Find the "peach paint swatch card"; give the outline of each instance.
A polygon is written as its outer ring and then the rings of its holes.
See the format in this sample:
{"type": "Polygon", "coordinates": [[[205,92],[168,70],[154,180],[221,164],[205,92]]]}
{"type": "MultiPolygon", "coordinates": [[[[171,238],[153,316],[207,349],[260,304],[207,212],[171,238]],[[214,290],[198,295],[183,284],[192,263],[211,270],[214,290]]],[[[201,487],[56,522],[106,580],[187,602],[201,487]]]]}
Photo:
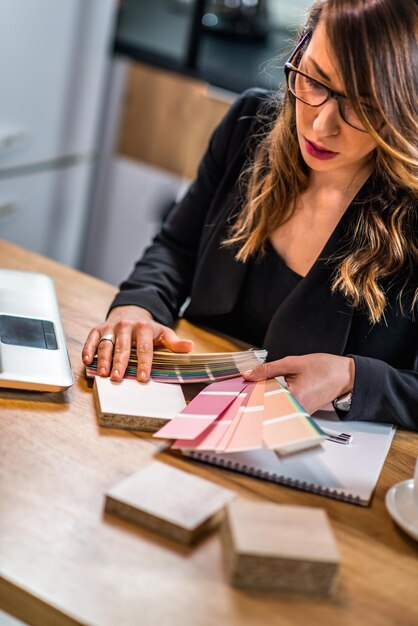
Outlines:
{"type": "MultiPolygon", "coordinates": [[[[245,392],[246,394],[241,403],[237,408],[235,415],[233,415],[231,410],[231,419],[229,427],[225,431],[223,435],[217,444],[215,450],[218,452],[224,451],[226,448],[233,435],[239,426],[243,413],[245,407],[254,390],[256,383],[251,383],[246,387],[245,392]]],[[[231,405],[231,409],[233,408],[231,405]]]]}
{"type": "Polygon", "coordinates": [[[264,400],[265,380],[255,384],[252,393],[247,399],[246,403],[242,407],[240,420],[236,428],[231,437],[227,442],[224,449],[225,452],[242,451],[252,449],[257,449],[263,447],[263,438],[262,434],[264,413],[264,400]]]}
{"type": "Polygon", "coordinates": [[[285,453],[289,453],[317,445],[325,439],[321,430],[304,410],[288,390],[279,382],[275,379],[266,380],[264,399],[264,405],[263,438],[265,446],[285,453]]]}

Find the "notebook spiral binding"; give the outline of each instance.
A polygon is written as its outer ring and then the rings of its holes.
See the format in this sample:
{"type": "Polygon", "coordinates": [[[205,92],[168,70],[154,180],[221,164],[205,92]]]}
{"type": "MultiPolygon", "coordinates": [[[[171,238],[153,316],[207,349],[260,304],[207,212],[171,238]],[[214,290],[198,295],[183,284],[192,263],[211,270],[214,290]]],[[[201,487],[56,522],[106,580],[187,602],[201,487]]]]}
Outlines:
{"type": "Polygon", "coordinates": [[[361,506],[367,506],[367,503],[357,496],[330,488],[320,486],[295,479],[287,478],[284,476],[258,469],[248,465],[222,459],[219,459],[215,456],[205,453],[193,451],[182,452],[188,457],[208,464],[218,466],[228,470],[252,476],[260,479],[279,484],[286,487],[294,488],[311,493],[328,497],[334,499],[361,506]]]}

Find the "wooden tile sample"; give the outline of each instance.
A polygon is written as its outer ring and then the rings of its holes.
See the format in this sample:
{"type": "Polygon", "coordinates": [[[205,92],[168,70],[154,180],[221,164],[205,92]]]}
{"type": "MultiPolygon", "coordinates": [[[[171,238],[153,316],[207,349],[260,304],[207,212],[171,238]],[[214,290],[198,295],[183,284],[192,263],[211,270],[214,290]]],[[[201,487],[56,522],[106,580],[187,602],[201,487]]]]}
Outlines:
{"type": "Polygon", "coordinates": [[[169,465],[155,461],[118,484],[106,494],[105,510],[122,518],[166,536],[182,543],[190,544],[219,524],[223,517],[225,505],[235,497],[234,492],[220,487],[209,481],[175,468],[169,465]]]}
{"type": "Polygon", "coordinates": [[[96,376],[93,388],[100,426],[133,430],[140,430],[146,432],[155,432],[163,426],[187,405],[180,385],[154,382],[150,380],[146,383],[140,383],[135,380],[124,379],[118,383],[114,382],[109,379],[96,376]]]}
{"type": "Polygon", "coordinates": [[[338,550],[328,518],[323,509],[298,506],[290,506],[237,499],[227,505],[227,511],[222,527],[222,535],[225,557],[231,582],[236,586],[261,590],[306,593],[320,595],[328,595],[332,592],[336,582],[340,559],[338,550]]]}

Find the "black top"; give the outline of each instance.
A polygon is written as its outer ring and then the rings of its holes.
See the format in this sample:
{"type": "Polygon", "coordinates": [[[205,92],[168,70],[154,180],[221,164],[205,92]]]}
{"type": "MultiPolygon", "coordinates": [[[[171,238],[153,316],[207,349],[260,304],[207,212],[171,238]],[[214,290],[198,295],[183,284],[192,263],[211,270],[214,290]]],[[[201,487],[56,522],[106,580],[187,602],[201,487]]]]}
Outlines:
{"type": "Polygon", "coordinates": [[[245,276],[237,300],[233,309],[227,313],[196,318],[195,322],[199,324],[249,343],[257,347],[264,347],[264,339],[271,320],[277,310],[303,277],[290,269],[274,249],[270,242],[266,243],[264,255],[252,258],[246,265],[245,276]]]}
{"type": "MultiPolygon", "coordinates": [[[[270,94],[255,88],[246,92],[236,101],[214,133],[200,166],[197,178],[185,196],[170,212],[159,233],[117,295],[111,306],[137,305],[149,310],[156,320],[168,326],[173,324],[187,298],[189,303],[183,315],[192,322],[229,314],[239,323],[232,311],[242,310],[237,306],[247,274],[245,264],[235,261],[235,249],[221,245],[228,236],[242,205],[242,193],[238,180],[262,126],[274,120],[277,108],[264,106],[270,94]]],[[[297,283],[271,316],[262,344],[268,351],[268,359],[272,361],[287,356],[322,352],[331,354],[352,356],[355,362],[355,379],[351,409],[346,419],[392,422],[418,430],[418,307],[414,316],[405,313],[410,309],[410,301],[404,301],[404,311],[400,307],[398,283],[391,276],[381,281],[388,300],[384,319],[377,324],[371,324],[365,311],[352,306],[341,291],[331,291],[336,255],[341,252],[346,237],[356,223],[359,209],[374,203],[381,191],[381,184],[371,176],[347,209],[307,275],[297,283]]],[[[418,267],[414,267],[405,292],[405,298],[415,291],[418,281],[418,267]]],[[[252,294],[245,298],[247,303],[256,301],[252,294]]],[[[246,334],[245,339],[254,339],[246,334]]]]}

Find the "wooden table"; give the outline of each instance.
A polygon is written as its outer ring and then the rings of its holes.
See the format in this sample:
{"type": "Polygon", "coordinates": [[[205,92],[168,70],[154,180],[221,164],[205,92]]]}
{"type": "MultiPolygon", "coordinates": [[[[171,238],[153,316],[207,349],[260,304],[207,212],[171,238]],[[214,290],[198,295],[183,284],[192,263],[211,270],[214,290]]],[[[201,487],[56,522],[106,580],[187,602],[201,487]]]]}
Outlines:
{"type": "MultiPolygon", "coordinates": [[[[328,511],[342,556],[341,576],[337,592],[331,600],[243,592],[230,587],[226,581],[219,535],[215,533],[193,548],[183,547],[103,514],[104,494],[109,487],[148,463],[157,450],[153,440],[126,432],[98,428],[91,391],[79,355],[88,329],[103,318],[115,289],[104,283],[4,242],[0,244],[0,266],[46,272],[55,280],[76,381],[72,388],[60,395],[0,390],[0,608],[27,622],[39,626],[77,624],[101,626],[200,626],[293,625],[297,624],[402,626],[418,624],[418,545],[395,526],[384,508],[385,493],[392,484],[411,477],[418,452],[418,435],[410,432],[398,432],[380,478],[371,507],[364,508],[313,495],[158,453],[156,457],[234,489],[244,497],[262,498],[281,503],[321,506],[328,511]]],[[[233,345],[182,323],[181,333],[195,337],[197,349],[230,350],[233,345]]]]}

